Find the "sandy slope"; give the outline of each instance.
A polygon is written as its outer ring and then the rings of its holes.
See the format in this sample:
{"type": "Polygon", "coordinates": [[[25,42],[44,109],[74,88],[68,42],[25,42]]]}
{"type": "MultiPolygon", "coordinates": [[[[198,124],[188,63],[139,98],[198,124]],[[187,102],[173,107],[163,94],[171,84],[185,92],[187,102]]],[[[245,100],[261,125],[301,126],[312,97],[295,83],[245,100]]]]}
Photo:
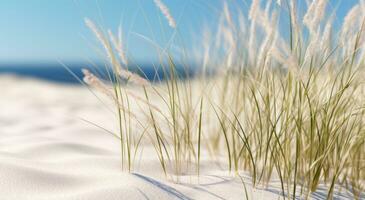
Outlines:
{"type": "MultiPolygon", "coordinates": [[[[195,176],[181,176],[180,185],[167,180],[162,174],[160,165],[150,146],[144,145],[142,162],[138,163],[135,172],[131,174],[122,171],[120,167],[119,141],[95,127],[81,120],[83,118],[113,128],[113,123],[109,111],[85,88],[73,86],[63,86],[49,83],[6,76],[1,76],[0,81],[1,88],[0,99],[0,199],[85,199],[89,200],[112,199],[244,199],[243,185],[240,180],[222,171],[218,171],[211,167],[214,163],[205,158],[199,184],[195,176]]],[[[246,184],[250,198],[257,199],[278,199],[279,189],[274,187],[266,190],[252,189],[249,179],[246,184]]],[[[313,197],[317,198],[323,198],[324,190],[313,197]]],[[[349,196],[338,196],[344,198],[349,196]]]]}

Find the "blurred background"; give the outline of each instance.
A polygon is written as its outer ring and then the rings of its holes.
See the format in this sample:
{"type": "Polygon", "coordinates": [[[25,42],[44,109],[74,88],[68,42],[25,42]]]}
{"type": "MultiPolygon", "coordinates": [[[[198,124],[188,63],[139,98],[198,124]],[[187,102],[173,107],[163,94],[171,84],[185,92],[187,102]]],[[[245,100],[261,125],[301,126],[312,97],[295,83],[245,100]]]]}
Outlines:
{"type": "MultiPolygon", "coordinates": [[[[214,30],[218,23],[222,7],[223,0],[167,0],[163,1],[169,8],[178,25],[176,31],[170,28],[152,0],[56,0],[52,1],[46,0],[1,0],[0,5],[0,74],[14,74],[39,78],[66,83],[79,83],[62,65],[66,65],[79,76],[81,67],[88,67],[102,65],[106,62],[102,49],[96,39],[84,24],[84,18],[86,17],[92,20],[104,30],[110,29],[117,33],[118,25],[122,27],[125,47],[129,61],[132,66],[138,65],[148,73],[153,71],[152,64],[160,62],[155,46],[156,44],[162,48],[168,47],[173,55],[181,55],[184,50],[192,54],[201,42],[203,30],[208,29],[214,30]]],[[[358,0],[329,0],[330,8],[336,10],[336,26],[340,26],[345,14],[358,0]]],[[[233,9],[248,10],[249,0],[226,0],[233,9]]],[[[305,0],[300,0],[299,7],[306,6],[305,0]]],[[[285,18],[285,13],[281,13],[281,17],[285,18]]],[[[186,62],[194,63],[192,59],[186,62]]]]}

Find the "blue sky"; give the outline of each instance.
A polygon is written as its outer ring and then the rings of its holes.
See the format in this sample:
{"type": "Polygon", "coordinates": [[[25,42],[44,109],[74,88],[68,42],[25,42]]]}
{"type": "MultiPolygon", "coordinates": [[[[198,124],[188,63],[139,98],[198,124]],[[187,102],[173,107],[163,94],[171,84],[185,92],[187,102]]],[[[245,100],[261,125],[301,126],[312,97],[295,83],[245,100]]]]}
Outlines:
{"type": "MultiPolygon", "coordinates": [[[[151,38],[161,45],[165,44],[171,31],[151,0],[0,0],[0,62],[37,62],[76,61],[99,60],[101,57],[95,47],[97,43],[84,24],[84,16],[89,18],[106,28],[116,29],[121,22],[127,42],[129,55],[139,62],[149,62],[155,58],[153,47],[147,42],[136,35],[138,33],[151,38]]],[[[215,24],[218,11],[222,1],[218,0],[164,0],[165,4],[169,7],[173,15],[178,21],[179,31],[182,35],[184,45],[189,46],[193,45],[194,33],[198,33],[204,25],[211,26],[215,24]]],[[[340,24],[344,15],[358,0],[328,0],[332,6],[339,5],[337,13],[340,24]]],[[[227,0],[231,2],[241,2],[241,0],[227,0]]]]}

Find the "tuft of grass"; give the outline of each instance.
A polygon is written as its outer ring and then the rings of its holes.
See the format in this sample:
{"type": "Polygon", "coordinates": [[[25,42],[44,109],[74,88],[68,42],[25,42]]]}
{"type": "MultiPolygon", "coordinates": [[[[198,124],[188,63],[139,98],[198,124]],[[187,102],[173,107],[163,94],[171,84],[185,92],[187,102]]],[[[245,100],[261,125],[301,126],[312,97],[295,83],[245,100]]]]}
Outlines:
{"type": "MultiPolygon", "coordinates": [[[[175,58],[168,48],[162,48],[153,43],[160,57],[160,66],[166,80],[154,83],[135,73],[129,71],[121,37],[117,38],[109,31],[109,38],[90,19],[85,22],[96,36],[105,51],[111,71],[109,84],[105,83],[90,72],[84,70],[86,83],[110,97],[115,106],[121,146],[122,169],[133,170],[133,161],[142,142],[147,141],[153,145],[162,169],[166,176],[174,174],[177,182],[179,176],[191,170],[200,175],[202,155],[208,152],[237,176],[243,171],[251,174],[254,187],[260,185],[270,186],[272,179],[279,179],[283,198],[294,199],[298,197],[308,199],[323,183],[328,190],[327,195],[329,199],[333,198],[336,187],[347,188],[355,199],[360,199],[364,190],[365,170],[365,95],[364,91],[365,59],[365,7],[360,2],[348,14],[340,31],[335,31],[332,25],[334,19],[324,14],[327,7],[327,0],[311,1],[303,17],[298,14],[297,1],[284,1],[278,5],[269,3],[264,5],[258,0],[254,0],[247,16],[240,10],[239,4],[233,10],[225,1],[217,30],[217,37],[210,42],[203,44],[202,72],[194,77],[189,77],[189,66],[183,65],[187,79],[181,78],[175,58]],[[288,16],[288,35],[284,34],[280,25],[284,16],[288,16]],[[131,100],[140,106],[135,108],[131,100]]],[[[170,11],[161,1],[155,1],[175,32],[179,33],[170,11]]],[[[185,50],[183,58],[189,59],[185,50]]],[[[243,181],[247,199],[247,190],[243,181]]]]}

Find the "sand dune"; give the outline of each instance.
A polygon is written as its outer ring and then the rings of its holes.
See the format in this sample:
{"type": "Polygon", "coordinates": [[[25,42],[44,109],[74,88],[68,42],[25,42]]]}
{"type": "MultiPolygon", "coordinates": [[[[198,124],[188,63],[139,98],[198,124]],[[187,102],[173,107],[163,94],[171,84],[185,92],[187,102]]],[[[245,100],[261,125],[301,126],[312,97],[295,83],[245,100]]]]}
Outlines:
{"type": "MultiPolygon", "coordinates": [[[[0,103],[0,199],[16,200],[21,199],[85,199],[89,200],[114,199],[244,199],[244,190],[241,181],[228,173],[213,167],[214,163],[207,158],[202,158],[202,174],[199,179],[195,176],[182,176],[178,184],[164,177],[157,158],[154,154],[151,146],[143,145],[143,162],[138,162],[133,173],[122,172],[120,164],[119,141],[112,136],[93,126],[81,120],[81,118],[88,119],[113,128],[113,121],[108,117],[110,113],[86,88],[77,86],[64,86],[50,83],[7,76],[2,76],[0,82],[2,87],[0,103]]],[[[278,199],[281,189],[274,187],[267,189],[253,189],[248,177],[246,183],[250,199],[278,199]]],[[[325,198],[320,192],[315,198],[325,198]]],[[[349,196],[338,196],[345,198],[349,196]]]]}

